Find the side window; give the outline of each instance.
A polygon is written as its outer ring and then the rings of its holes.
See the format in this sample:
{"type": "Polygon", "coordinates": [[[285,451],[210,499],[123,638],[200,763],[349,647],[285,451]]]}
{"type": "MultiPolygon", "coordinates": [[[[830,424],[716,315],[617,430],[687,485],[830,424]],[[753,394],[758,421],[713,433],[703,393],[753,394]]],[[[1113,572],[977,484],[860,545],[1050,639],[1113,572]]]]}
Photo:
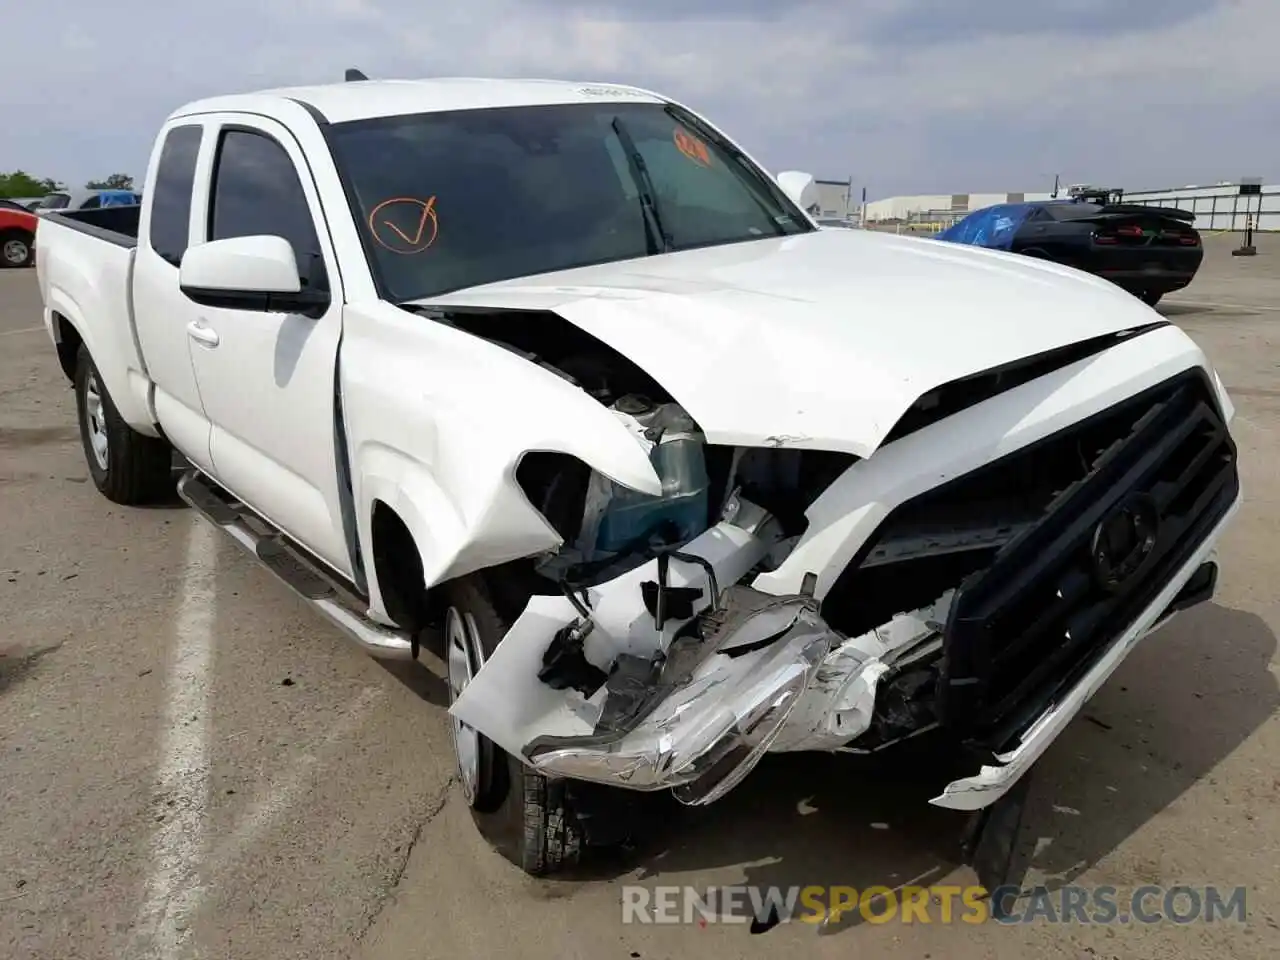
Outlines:
{"type": "Polygon", "coordinates": [[[81,205],[80,209],[85,210],[98,208],[102,205],[100,195],[96,195],[89,198],[81,205]]]}
{"type": "Polygon", "coordinates": [[[208,240],[257,235],[283,236],[293,247],[304,285],[322,283],[321,252],[311,212],[292,159],[279,143],[265,134],[236,129],[223,132],[215,164],[209,214],[208,240]]]}
{"type": "Polygon", "coordinates": [[[151,247],[162,259],[175,266],[179,266],[188,245],[190,215],[196,163],[203,132],[202,126],[186,125],[172,128],[166,136],[151,193],[150,223],[148,240],[151,247]]]}

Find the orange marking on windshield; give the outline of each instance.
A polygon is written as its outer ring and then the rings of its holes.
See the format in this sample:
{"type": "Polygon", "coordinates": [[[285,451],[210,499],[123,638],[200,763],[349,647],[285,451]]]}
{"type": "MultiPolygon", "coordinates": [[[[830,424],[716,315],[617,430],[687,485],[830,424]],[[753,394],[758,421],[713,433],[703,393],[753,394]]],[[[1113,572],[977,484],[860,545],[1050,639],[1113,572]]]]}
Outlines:
{"type": "Polygon", "coordinates": [[[424,201],[417,198],[402,197],[392,198],[379,203],[369,214],[368,223],[371,233],[378,244],[391,252],[399,254],[414,254],[423,252],[432,246],[438,235],[439,225],[435,207],[436,199],[434,195],[424,201]]]}
{"type": "Polygon", "coordinates": [[[705,167],[710,165],[711,159],[706,145],[700,140],[678,126],[673,133],[673,140],[678,150],[687,158],[700,165],[705,167]]]}

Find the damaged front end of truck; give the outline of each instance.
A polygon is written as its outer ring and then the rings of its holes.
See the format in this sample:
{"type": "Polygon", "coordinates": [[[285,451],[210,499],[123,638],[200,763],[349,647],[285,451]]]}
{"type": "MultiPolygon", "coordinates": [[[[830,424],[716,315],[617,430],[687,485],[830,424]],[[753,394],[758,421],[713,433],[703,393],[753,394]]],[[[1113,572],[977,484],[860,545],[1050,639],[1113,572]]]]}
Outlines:
{"type": "Polygon", "coordinates": [[[789,546],[788,528],[736,485],[724,499],[718,522],[685,541],[671,521],[661,520],[632,563],[622,558],[606,578],[585,584],[560,572],[561,595],[534,595],[501,644],[455,703],[452,712],[546,775],[599,782],[642,791],[672,789],[682,802],[702,805],[718,799],[746,776],[767,750],[836,748],[872,726],[878,681],[905,653],[927,654],[941,607],[894,619],[886,628],[851,641],[827,624],[813,592],[814,576],[798,594],[775,595],[748,585],[755,575],[774,568],[789,546]]]}
{"type": "Polygon", "coordinates": [[[768,751],[874,752],[936,730],[979,765],[977,774],[945,785],[933,803],[962,810],[981,810],[1006,793],[1143,635],[1214,590],[1214,542],[1240,498],[1228,402],[1202,366],[1185,366],[1192,348],[1167,329],[1150,335],[1169,356],[1169,376],[1132,374],[1135,332],[1079,345],[929,392],[902,416],[874,457],[793,448],[783,436],[753,447],[709,442],[691,415],[652,380],[617,378],[600,387],[596,369],[553,356],[554,366],[604,403],[644,447],[663,486],[658,497],[630,491],[571,458],[528,453],[519,467],[521,487],[563,540],[561,547],[498,571],[521,586],[522,606],[503,639],[453,702],[450,714],[547,777],[594,782],[637,791],[671,790],[686,805],[711,804],[741,782],[768,751]],[[1069,381],[1079,416],[1053,414],[1069,381]]]}

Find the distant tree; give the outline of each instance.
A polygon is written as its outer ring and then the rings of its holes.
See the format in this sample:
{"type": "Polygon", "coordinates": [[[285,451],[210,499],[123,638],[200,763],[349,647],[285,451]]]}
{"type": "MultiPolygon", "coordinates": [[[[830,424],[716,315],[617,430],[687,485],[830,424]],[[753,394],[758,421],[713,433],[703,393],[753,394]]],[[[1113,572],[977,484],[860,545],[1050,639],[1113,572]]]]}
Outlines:
{"type": "Polygon", "coordinates": [[[49,193],[66,189],[64,184],[50,178],[41,178],[35,177],[21,170],[8,173],[0,173],[0,197],[11,198],[41,197],[49,193]]]}
{"type": "Polygon", "coordinates": [[[95,190],[134,190],[134,181],[132,176],[121,173],[114,173],[103,180],[91,180],[86,185],[86,189],[95,190]]]}

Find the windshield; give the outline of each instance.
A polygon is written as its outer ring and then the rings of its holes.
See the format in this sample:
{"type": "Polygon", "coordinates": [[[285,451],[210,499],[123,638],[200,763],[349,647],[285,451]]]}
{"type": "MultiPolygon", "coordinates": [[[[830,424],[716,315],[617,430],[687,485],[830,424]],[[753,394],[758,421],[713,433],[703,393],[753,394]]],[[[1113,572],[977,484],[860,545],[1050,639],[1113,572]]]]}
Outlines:
{"type": "Polygon", "coordinates": [[[334,154],[349,189],[383,295],[397,303],[505,279],[683,249],[756,240],[815,229],[762,171],[688,113],[664,104],[602,103],[468,110],[350,122],[333,127],[334,154]]]}
{"type": "Polygon", "coordinates": [[[48,195],[39,202],[38,209],[61,209],[66,207],[70,203],[70,198],[67,194],[57,193],[53,193],[48,195]]]}

